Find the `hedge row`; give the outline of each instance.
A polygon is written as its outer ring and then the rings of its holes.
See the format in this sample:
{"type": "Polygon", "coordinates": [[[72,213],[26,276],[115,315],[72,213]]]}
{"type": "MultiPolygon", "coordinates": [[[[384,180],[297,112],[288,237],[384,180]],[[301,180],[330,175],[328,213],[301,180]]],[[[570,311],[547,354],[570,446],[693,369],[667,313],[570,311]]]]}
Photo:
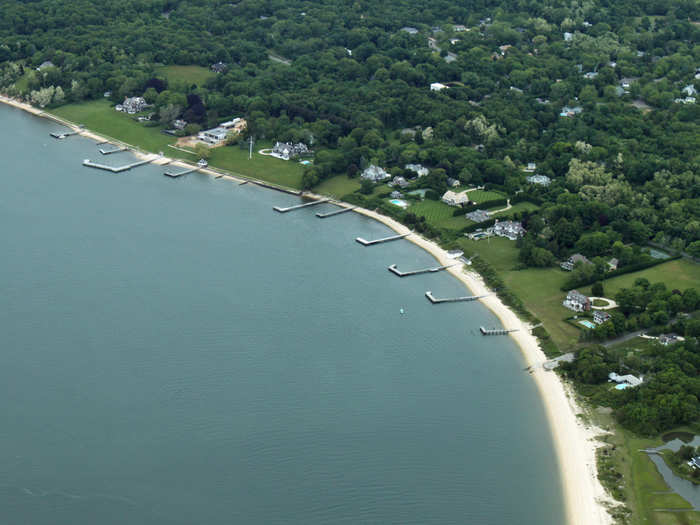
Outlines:
{"type": "Polygon", "coordinates": [[[503,198],[504,199],[494,199],[477,204],[471,204],[458,208],[453,212],[453,216],[459,216],[478,209],[485,209],[492,208],[498,206],[507,206],[507,199],[503,198]]]}

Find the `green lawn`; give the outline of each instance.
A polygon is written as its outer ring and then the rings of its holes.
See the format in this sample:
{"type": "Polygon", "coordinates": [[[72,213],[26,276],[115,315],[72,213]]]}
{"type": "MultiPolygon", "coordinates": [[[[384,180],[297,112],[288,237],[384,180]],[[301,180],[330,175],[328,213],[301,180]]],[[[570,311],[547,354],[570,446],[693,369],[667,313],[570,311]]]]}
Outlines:
{"type": "MultiPolygon", "coordinates": [[[[251,161],[249,157],[249,151],[236,146],[222,146],[224,147],[213,148],[209,162],[212,166],[245,176],[259,179],[291,188],[300,189],[303,172],[302,166],[295,160],[286,161],[268,156],[264,156],[254,151],[251,161]]],[[[259,150],[269,146],[261,142],[255,145],[255,149],[259,150]]]]}
{"type": "Polygon", "coordinates": [[[325,180],[315,187],[314,190],[317,193],[331,196],[337,198],[341,198],[344,196],[354,192],[360,188],[361,184],[359,178],[350,178],[346,175],[339,175],[325,180]]]}
{"type": "Polygon", "coordinates": [[[412,212],[419,216],[425,217],[428,223],[436,227],[457,230],[461,229],[472,223],[462,213],[458,216],[452,216],[456,208],[448,205],[440,201],[435,201],[426,199],[409,206],[408,211],[412,212]]]}
{"type": "Polygon", "coordinates": [[[485,201],[498,199],[502,199],[506,198],[506,195],[496,191],[484,190],[476,190],[466,193],[470,200],[478,204],[485,201]]]}
{"type": "Polygon", "coordinates": [[[156,69],[156,73],[162,75],[167,79],[169,83],[175,83],[182,82],[189,86],[195,84],[202,87],[208,79],[213,78],[216,74],[207,68],[193,65],[186,66],[178,65],[161,66],[156,69]]]}
{"type": "MultiPolygon", "coordinates": [[[[629,288],[633,286],[635,279],[642,277],[648,279],[650,283],[660,282],[664,282],[669,290],[678,289],[682,291],[688,288],[694,287],[700,290],[700,265],[686,259],[676,259],[650,268],[612,278],[604,281],[603,284],[606,297],[612,297],[622,288],[629,288]]],[[[588,294],[592,293],[589,286],[581,289],[581,291],[588,294]]]]}
{"type": "Polygon", "coordinates": [[[477,254],[491,265],[498,273],[502,275],[515,269],[518,263],[518,251],[516,247],[516,243],[505,238],[497,237],[476,241],[463,237],[457,241],[466,255],[471,256],[477,254]]]}
{"type": "MultiPolygon", "coordinates": [[[[514,204],[509,210],[501,212],[497,215],[502,216],[500,217],[512,216],[516,213],[520,213],[526,211],[532,212],[538,210],[540,207],[533,203],[525,201],[514,204]]],[[[499,210],[506,206],[498,206],[499,210]]]]}
{"type": "Polygon", "coordinates": [[[161,127],[147,127],[133,119],[133,117],[115,110],[105,98],[99,100],[67,105],[51,110],[53,114],[78,124],[82,124],[90,130],[151,152],[163,151],[169,156],[190,157],[179,153],[167,146],[175,142],[176,138],[160,133],[161,127]]]}

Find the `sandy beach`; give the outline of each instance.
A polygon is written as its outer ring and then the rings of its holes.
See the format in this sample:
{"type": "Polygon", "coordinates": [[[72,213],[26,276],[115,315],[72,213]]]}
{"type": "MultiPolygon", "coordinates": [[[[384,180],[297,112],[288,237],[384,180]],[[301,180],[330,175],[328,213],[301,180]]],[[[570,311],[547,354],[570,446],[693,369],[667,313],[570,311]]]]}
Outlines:
{"type": "MultiPolygon", "coordinates": [[[[595,454],[599,444],[596,437],[604,432],[600,429],[586,425],[577,417],[582,411],[575,401],[573,394],[555,372],[544,370],[541,365],[547,360],[535,336],[531,334],[530,325],[523,321],[498,298],[496,294],[487,288],[478,273],[466,271],[462,265],[455,265],[447,270],[464,284],[475,295],[489,295],[480,301],[496,314],[505,328],[518,330],[510,334],[520,347],[528,366],[532,366],[534,379],[542,398],[551,430],[557,458],[561,473],[567,520],[568,525],[612,525],[612,518],[605,508],[614,503],[598,480],[595,454]]],[[[414,233],[406,226],[390,218],[369,210],[356,207],[355,211],[385,224],[400,234],[411,233],[405,238],[429,252],[443,265],[453,264],[454,260],[437,244],[414,233]]]]}
{"type": "MultiPolygon", "coordinates": [[[[491,291],[487,288],[479,275],[464,269],[463,265],[454,265],[447,270],[464,284],[475,295],[489,295],[480,301],[496,314],[505,328],[518,330],[510,334],[520,347],[528,366],[532,366],[533,376],[543,401],[553,438],[557,458],[561,473],[567,520],[568,525],[607,525],[613,522],[606,508],[614,502],[598,481],[595,454],[598,444],[596,436],[604,433],[599,429],[585,425],[577,416],[581,411],[572,394],[556,373],[544,370],[541,365],[547,360],[536,339],[531,333],[529,325],[520,319],[491,291]]],[[[455,262],[440,246],[414,233],[406,226],[386,216],[361,208],[354,208],[356,212],[381,222],[400,234],[411,234],[405,238],[434,255],[441,265],[449,265],[455,262]]],[[[110,142],[126,146],[137,156],[144,159],[153,156],[120,141],[109,139],[65,121],[28,104],[0,95],[0,101],[38,116],[49,118],[64,125],[97,142],[110,142]]],[[[154,163],[161,165],[169,164],[181,168],[195,168],[192,164],[162,156],[154,159],[154,163]]],[[[206,168],[199,171],[208,175],[238,182],[247,180],[206,168]]],[[[333,201],[340,206],[351,206],[346,203],[333,201]]],[[[310,197],[322,198],[322,196],[306,194],[310,197]]]]}

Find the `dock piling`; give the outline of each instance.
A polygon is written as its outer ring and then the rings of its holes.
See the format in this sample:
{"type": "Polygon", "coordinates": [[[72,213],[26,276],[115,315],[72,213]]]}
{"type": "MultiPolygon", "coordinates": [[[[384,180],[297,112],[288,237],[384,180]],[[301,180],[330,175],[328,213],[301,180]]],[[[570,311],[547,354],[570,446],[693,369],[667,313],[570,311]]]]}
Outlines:
{"type": "Polygon", "coordinates": [[[383,243],[401,239],[407,237],[410,233],[401,234],[373,240],[367,240],[361,237],[357,237],[355,241],[365,246],[370,246],[383,243]]]}

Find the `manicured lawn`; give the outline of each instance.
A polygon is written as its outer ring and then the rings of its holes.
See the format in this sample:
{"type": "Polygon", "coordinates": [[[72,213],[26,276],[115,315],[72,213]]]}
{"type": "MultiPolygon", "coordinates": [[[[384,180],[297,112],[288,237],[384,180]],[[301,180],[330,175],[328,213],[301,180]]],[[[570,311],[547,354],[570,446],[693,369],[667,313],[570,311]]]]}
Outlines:
{"type": "Polygon", "coordinates": [[[178,65],[161,66],[155,70],[157,73],[163,76],[171,83],[183,82],[189,86],[195,84],[202,87],[208,79],[213,78],[216,74],[211,71],[207,68],[193,65],[186,66],[178,65]]]}
{"type": "Polygon", "coordinates": [[[501,237],[496,237],[475,241],[464,237],[458,240],[458,242],[466,255],[471,256],[477,254],[486,261],[500,274],[514,270],[518,263],[518,252],[515,242],[501,237]]]}
{"type": "Polygon", "coordinates": [[[496,191],[479,190],[476,190],[466,193],[470,200],[478,204],[485,201],[498,199],[502,199],[506,198],[506,195],[496,191]]]}
{"type": "Polygon", "coordinates": [[[417,202],[409,207],[408,211],[412,212],[419,216],[425,217],[428,223],[439,228],[444,228],[457,230],[465,227],[472,223],[462,213],[458,216],[452,216],[456,208],[447,205],[442,202],[426,199],[420,202],[417,202]]]}
{"type": "MultiPolygon", "coordinates": [[[[537,210],[540,208],[535,203],[527,202],[520,202],[513,205],[509,210],[501,212],[498,215],[502,217],[511,216],[516,213],[520,213],[526,211],[532,212],[537,210]]],[[[500,209],[506,206],[498,206],[499,210],[500,209]]]]}
{"type": "Polygon", "coordinates": [[[346,175],[339,175],[325,180],[318,185],[313,189],[317,193],[327,195],[337,198],[341,198],[344,196],[354,192],[360,188],[361,184],[359,178],[350,178],[346,175]]]}
{"type": "MultiPolygon", "coordinates": [[[[303,171],[302,166],[295,160],[286,161],[268,156],[264,156],[254,151],[251,160],[249,160],[249,151],[236,146],[224,146],[213,149],[209,162],[212,166],[249,177],[256,178],[276,184],[300,190],[303,171]]],[[[259,150],[270,146],[259,142],[254,149],[259,150]]]]}
{"type": "MultiPolygon", "coordinates": [[[[694,287],[700,291],[700,265],[696,264],[691,261],[684,259],[676,259],[650,268],[612,278],[604,281],[603,284],[606,297],[613,297],[621,288],[629,288],[633,286],[636,279],[642,277],[648,279],[650,283],[660,282],[664,282],[668,290],[677,289],[682,291],[688,288],[694,287]]],[[[583,293],[590,294],[590,287],[586,287],[581,290],[583,293]]]]}
{"type": "Polygon", "coordinates": [[[141,123],[134,120],[132,116],[115,111],[110,105],[109,101],[105,99],[67,105],[51,110],[53,114],[78,124],[82,124],[90,130],[108,137],[114,138],[126,143],[154,153],[161,151],[165,152],[167,156],[173,156],[186,157],[167,146],[175,142],[176,138],[160,133],[161,127],[146,127],[141,123]]]}

